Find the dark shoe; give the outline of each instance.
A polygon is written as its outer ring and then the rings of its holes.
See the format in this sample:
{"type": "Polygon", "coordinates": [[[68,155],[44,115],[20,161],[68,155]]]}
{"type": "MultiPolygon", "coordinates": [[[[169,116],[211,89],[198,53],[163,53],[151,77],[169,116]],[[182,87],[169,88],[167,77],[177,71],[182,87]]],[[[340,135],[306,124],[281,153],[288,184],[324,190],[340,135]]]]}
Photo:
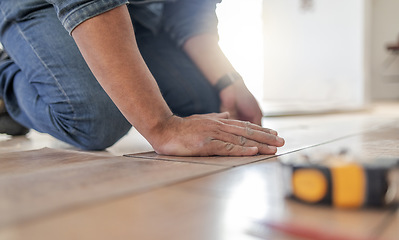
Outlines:
{"type": "Polygon", "coordinates": [[[13,136],[17,136],[26,135],[29,131],[29,129],[21,125],[11,118],[7,112],[5,106],[4,102],[1,98],[0,101],[0,134],[7,134],[13,136]]]}
{"type": "MultiPolygon", "coordinates": [[[[7,134],[12,136],[16,136],[25,135],[29,132],[29,129],[21,125],[11,118],[11,117],[7,112],[4,101],[0,97],[0,134],[7,134]]],[[[5,51],[0,48],[0,61],[6,60],[10,58],[8,55],[5,51]]]]}
{"type": "Polygon", "coordinates": [[[9,58],[8,54],[2,49],[0,47],[0,61],[4,60],[9,58]]]}
{"type": "Polygon", "coordinates": [[[6,114],[6,110],[4,101],[0,98],[0,115],[4,114],[5,112],[6,114]]]}

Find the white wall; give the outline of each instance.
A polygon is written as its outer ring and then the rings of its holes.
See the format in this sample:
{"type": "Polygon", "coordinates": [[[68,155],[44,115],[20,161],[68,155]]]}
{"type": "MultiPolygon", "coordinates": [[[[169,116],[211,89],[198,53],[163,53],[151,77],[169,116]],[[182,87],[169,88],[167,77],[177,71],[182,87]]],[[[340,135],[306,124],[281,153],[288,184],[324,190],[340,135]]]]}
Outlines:
{"type": "Polygon", "coordinates": [[[368,0],[264,0],[264,86],[264,109],[266,114],[285,113],[292,113],[306,111],[317,111],[358,108],[363,106],[366,101],[365,95],[368,75],[367,62],[367,24],[368,0]]]}
{"type": "Polygon", "coordinates": [[[372,74],[371,87],[371,95],[373,99],[399,99],[399,53],[395,60],[385,48],[386,44],[398,41],[399,35],[399,0],[372,0],[372,12],[371,57],[371,65],[370,65],[372,74]]]}
{"type": "Polygon", "coordinates": [[[218,26],[220,38],[219,44],[226,55],[236,69],[242,75],[247,86],[257,99],[261,100],[263,96],[263,54],[262,13],[262,0],[224,0],[217,6],[217,11],[219,22],[218,26]]]}

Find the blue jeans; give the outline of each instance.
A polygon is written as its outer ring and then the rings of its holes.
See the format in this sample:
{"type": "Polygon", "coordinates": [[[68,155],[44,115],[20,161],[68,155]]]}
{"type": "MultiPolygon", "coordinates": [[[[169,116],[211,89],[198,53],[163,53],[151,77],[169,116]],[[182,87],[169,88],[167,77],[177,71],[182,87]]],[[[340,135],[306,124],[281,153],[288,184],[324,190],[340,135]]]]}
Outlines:
{"type": "MultiPolygon", "coordinates": [[[[47,133],[63,141],[83,149],[99,150],[109,147],[127,133],[131,126],[98,83],[85,62],[72,38],[60,23],[52,6],[43,1],[37,0],[0,0],[0,40],[11,59],[0,63],[0,95],[4,100],[9,114],[17,121],[28,128],[47,133]]],[[[169,39],[168,35],[161,31],[157,35],[135,22],[135,31],[139,49],[147,64],[157,81],[164,98],[174,113],[183,116],[200,113],[218,112],[220,103],[218,96],[205,78],[180,48],[169,39]]]]}

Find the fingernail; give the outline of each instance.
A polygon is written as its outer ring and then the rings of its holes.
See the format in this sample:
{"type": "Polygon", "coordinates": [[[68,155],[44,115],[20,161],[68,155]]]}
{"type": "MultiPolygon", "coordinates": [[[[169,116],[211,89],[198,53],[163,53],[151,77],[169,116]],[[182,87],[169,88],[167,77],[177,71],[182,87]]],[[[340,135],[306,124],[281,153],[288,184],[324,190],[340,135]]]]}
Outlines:
{"type": "Polygon", "coordinates": [[[276,138],[277,142],[282,143],[284,143],[285,142],[283,138],[276,136],[276,138]]]}
{"type": "Polygon", "coordinates": [[[270,130],[270,133],[277,136],[278,135],[277,131],[273,130],[270,130]]]}
{"type": "Polygon", "coordinates": [[[268,146],[269,150],[270,148],[274,153],[277,152],[277,147],[273,146],[268,146]]]}

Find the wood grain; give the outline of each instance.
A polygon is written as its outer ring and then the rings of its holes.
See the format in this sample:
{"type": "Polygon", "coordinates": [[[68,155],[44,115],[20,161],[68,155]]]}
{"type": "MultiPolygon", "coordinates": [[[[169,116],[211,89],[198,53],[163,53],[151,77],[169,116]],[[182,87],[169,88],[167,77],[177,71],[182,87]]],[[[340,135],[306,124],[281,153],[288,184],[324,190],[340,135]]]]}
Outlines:
{"type": "Polygon", "coordinates": [[[154,159],[168,161],[182,162],[202,164],[221,166],[230,166],[232,167],[242,165],[259,161],[264,160],[275,157],[274,155],[265,155],[249,156],[231,157],[223,156],[201,157],[185,157],[173,156],[159,155],[154,152],[146,152],[148,153],[128,154],[124,155],[127,157],[133,157],[147,159],[154,159]]]}
{"type": "Polygon", "coordinates": [[[287,198],[285,194],[280,162],[289,159],[298,159],[305,154],[316,160],[326,154],[336,154],[345,148],[358,162],[383,161],[378,159],[389,157],[399,157],[399,124],[395,117],[368,116],[363,114],[352,116],[316,116],[281,118],[269,122],[288,142],[279,153],[283,156],[257,156],[249,158],[165,158],[148,152],[134,157],[98,157],[77,155],[71,158],[64,152],[58,155],[48,152],[42,156],[52,159],[42,159],[35,154],[36,162],[26,163],[29,155],[10,158],[0,166],[0,240],[45,239],[136,239],[213,240],[302,239],[270,227],[271,223],[316,230],[329,235],[342,236],[363,240],[373,237],[390,240],[397,239],[398,214],[393,215],[386,209],[337,209],[330,206],[303,204],[287,198]]]}
{"type": "MultiPolygon", "coordinates": [[[[22,160],[29,162],[32,152],[26,152],[25,158],[23,153],[19,154],[22,171],[18,171],[13,165],[14,172],[19,174],[10,174],[0,175],[0,227],[6,225],[41,216],[49,213],[104,200],[144,191],[207,174],[223,169],[224,167],[152,160],[152,161],[140,159],[122,157],[102,158],[94,158],[89,154],[73,154],[73,156],[83,158],[85,161],[72,161],[68,164],[62,161],[56,166],[39,169],[35,165],[36,171],[27,171],[22,160]]],[[[54,155],[54,151],[48,156],[46,151],[45,155],[51,159],[56,159],[58,154],[54,155]]],[[[67,158],[64,151],[60,151],[60,156],[67,158]]],[[[5,159],[9,159],[6,154],[5,159]]]]}
{"type": "Polygon", "coordinates": [[[380,239],[389,240],[397,240],[399,237],[399,208],[397,208],[396,211],[394,209],[393,211],[391,215],[390,215],[385,219],[381,222],[381,232],[380,239]]]}
{"type": "Polygon", "coordinates": [[[92,161],[110,157],[110,156],[100,152],[96,153],[81,152],[69,150],[59,150],[48,148],[41,149],[19,152],[12,152],[5,154],[6,153],[1,154],[0,163],[0,176],[8,175],[13,174],[13,175],[18,174],[31,172],[44,170],[50,168],[55,168],[76,163],[84,162],[88,161],[92,161]]]}
{"type": "MultiPolygon", "coordinates": [[[[289,224],[293,223],[323,231],[330,234],[338,234],[353,237],[357,239],[365,239],[373,233],[377,225],[388,213],[383,210],[339,210],[326,206],[312,206],[285,199],[282,189],[278,168],[279,162],[266,162],[229,169],[225,171],[136,195],[126,197],[73,210],[43,218],[39,221],[16,225],[1,232],[13,236],[10,240],[29,239],[142,239],[155,239],[198,240],[203,239],[228,240],[235,239],[252,240],[259,239],[259,235],[253,234],[254,228],[259,228],[259,222],[277,222],[283,224],[289,224]]],[[[271,228],[264,228],[261,237],[265,239],[297,239],[271,228]]]]}

